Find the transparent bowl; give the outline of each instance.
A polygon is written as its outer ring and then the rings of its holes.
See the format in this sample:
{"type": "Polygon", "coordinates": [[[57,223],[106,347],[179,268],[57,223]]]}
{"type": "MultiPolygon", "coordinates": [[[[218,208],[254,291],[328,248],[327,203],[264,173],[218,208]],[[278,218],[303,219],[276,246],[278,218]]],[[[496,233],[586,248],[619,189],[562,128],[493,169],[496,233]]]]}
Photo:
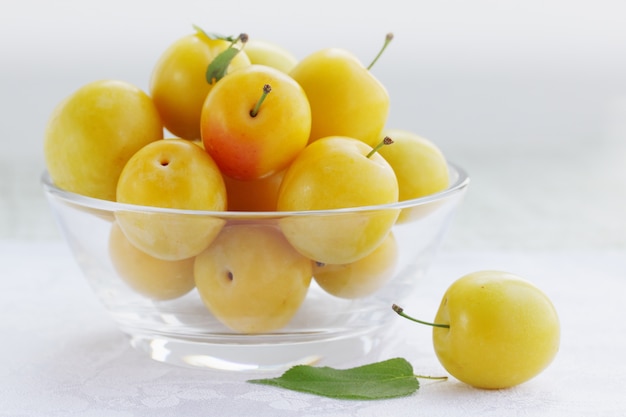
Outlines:
{"type": "MultiPolygon", "coordinates": [[[[368,354],[379,343],[395,316],[391,309],[392,303],[401,303],[418,287],[441,244],[456,209],[461,201],[469,183],[469,175],[456,165],[449,163],[450,183],[447,190],[425,197],[388,205],[307,212],[206,212],[135,206],[90,198],[62,190],[55,186],[46,172],[41,176],[43,188],[60,229],[85,277],[98,298],[122,331],[129,336],[131,345],[156,360],[179,365],[233,371],[247,371],[284,369],[295,364],[322,364],[330,366],[368,354]],[[332,249],[332,245],[348,246],[367,235],[368,224],[390,216],[397,218],[391,228],[396,250],[391,266],[385,269],[384,284],[366,294],[333,296],[312,278],[301,303],[287,323],[276,329],[260,332],[247,332],[232,328],[211,312],[195,285],[185,293],[170,299],[154,299],[130,285],[113,261],[109,243],[113,230],[121,220],[149,218],[153,225],[159,223],[165,233],[172,233],[171,241],[176,242],[179,225],[196,224],[192,229],[217,228],[221,232],[232,226],[247,227],[267,226],[290,236],[296,244],[326,245],[331,254],[342,252],[342,248],[332,249]],[[335,233],[331,240],[324,241],[329,233],[335,233]]],[[[260,296],[247,300],[246,306],[253,308],[260,296]]],[[[316,268],[334,266],[310,260],[316,268]]],[[[148,228],[147,223],[136,222],[134,226],[148,228]]]]}

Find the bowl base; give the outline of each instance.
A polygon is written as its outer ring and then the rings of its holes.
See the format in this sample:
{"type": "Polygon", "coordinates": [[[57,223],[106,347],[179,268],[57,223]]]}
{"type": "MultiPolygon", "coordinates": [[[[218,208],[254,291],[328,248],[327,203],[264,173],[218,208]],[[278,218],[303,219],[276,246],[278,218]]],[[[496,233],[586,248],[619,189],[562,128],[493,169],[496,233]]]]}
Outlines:
{"type": "Polygon", "coordinates": [[[349,362],[356,358],[363,357],[372,352],[382,341],[386,332],[383,328],[373,328],[362,332],[316,340],[273,343],[253,343],[249,344],[231,343],[214,343],[170,337],[160,335],[130,334],[130,343],[133,348],[148,355],[152,359],[161,362],[184,367],[201,368],[211,370],[241,372],[272,371],[274,372],[284,370],[296,365],[334,366],[349,362]]]}

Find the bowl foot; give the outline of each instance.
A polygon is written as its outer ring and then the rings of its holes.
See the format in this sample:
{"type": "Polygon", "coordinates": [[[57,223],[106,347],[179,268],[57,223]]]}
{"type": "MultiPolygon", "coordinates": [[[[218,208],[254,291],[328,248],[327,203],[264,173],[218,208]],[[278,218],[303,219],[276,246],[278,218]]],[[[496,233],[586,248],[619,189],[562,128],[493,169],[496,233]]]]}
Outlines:
{"type": "Polygon", "coordinates": [[[168,337],[159,335],[130,334],[130,343],[133,348],[148,355],[152,360],[179,366],[224,371],[244,372],[267,371],[282,371],[296,365],[336,366],[366,356],[376,348],[384,338],[384,330],[379,328],[361,332],[321,339],[299,340],[263,343],[237,343],[221,342],[217,343],[168,337]]]}

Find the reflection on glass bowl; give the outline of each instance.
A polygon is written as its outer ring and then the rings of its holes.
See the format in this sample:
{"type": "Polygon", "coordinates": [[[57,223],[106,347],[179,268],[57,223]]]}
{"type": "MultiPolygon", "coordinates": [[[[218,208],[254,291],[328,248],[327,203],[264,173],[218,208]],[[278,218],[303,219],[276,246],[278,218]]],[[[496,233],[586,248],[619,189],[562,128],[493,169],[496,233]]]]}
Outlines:
{"type": "Polygon", "coordinates": [[[366,354],[374,348],[395,316],[390,306],[409,297],[424,278],[469,183],[468,175],[454,164],[449,164],[450,182],[448,189],[429,196],[388,205],[305,212],[206,212],[134,206],[90,198],[59,189],[45,172],[41,177],[44,190],[59,227],[86,279],[119,328],[129,336],[131,345],[158,361],[187,366],[234,371],[275,370],[301,363],[334,364],[366,354]],[[176,250],[186,246],[194,249],[182,259],[176,256],[176,250]]]}

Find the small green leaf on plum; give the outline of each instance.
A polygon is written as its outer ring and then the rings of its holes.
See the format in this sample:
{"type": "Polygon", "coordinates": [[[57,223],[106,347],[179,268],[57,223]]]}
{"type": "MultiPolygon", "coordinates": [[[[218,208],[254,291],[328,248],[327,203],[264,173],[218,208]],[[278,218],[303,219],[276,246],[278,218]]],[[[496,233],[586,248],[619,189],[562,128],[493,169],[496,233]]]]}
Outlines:
{"type": "Polygon", "coordinates": [[[206,79],[209,84],[215,83],[221,79],[226,75],[228,67],[233,58],[241,51],[239,49],[231,46],[219,54],[209,65],[206,72],[206,79]]]}
{"type": "Polygon", "coordinates": [[[208,38],[212,40],[225,40],[231,42],[236,42],[239,38],[239,36],[231,36],[233,35],[228,36],[222,35],[215,33],[206,32],[205,30],[200,27],[196,25],[193,25],[194,30],[197,32],[202,34],[208,38]]]}

